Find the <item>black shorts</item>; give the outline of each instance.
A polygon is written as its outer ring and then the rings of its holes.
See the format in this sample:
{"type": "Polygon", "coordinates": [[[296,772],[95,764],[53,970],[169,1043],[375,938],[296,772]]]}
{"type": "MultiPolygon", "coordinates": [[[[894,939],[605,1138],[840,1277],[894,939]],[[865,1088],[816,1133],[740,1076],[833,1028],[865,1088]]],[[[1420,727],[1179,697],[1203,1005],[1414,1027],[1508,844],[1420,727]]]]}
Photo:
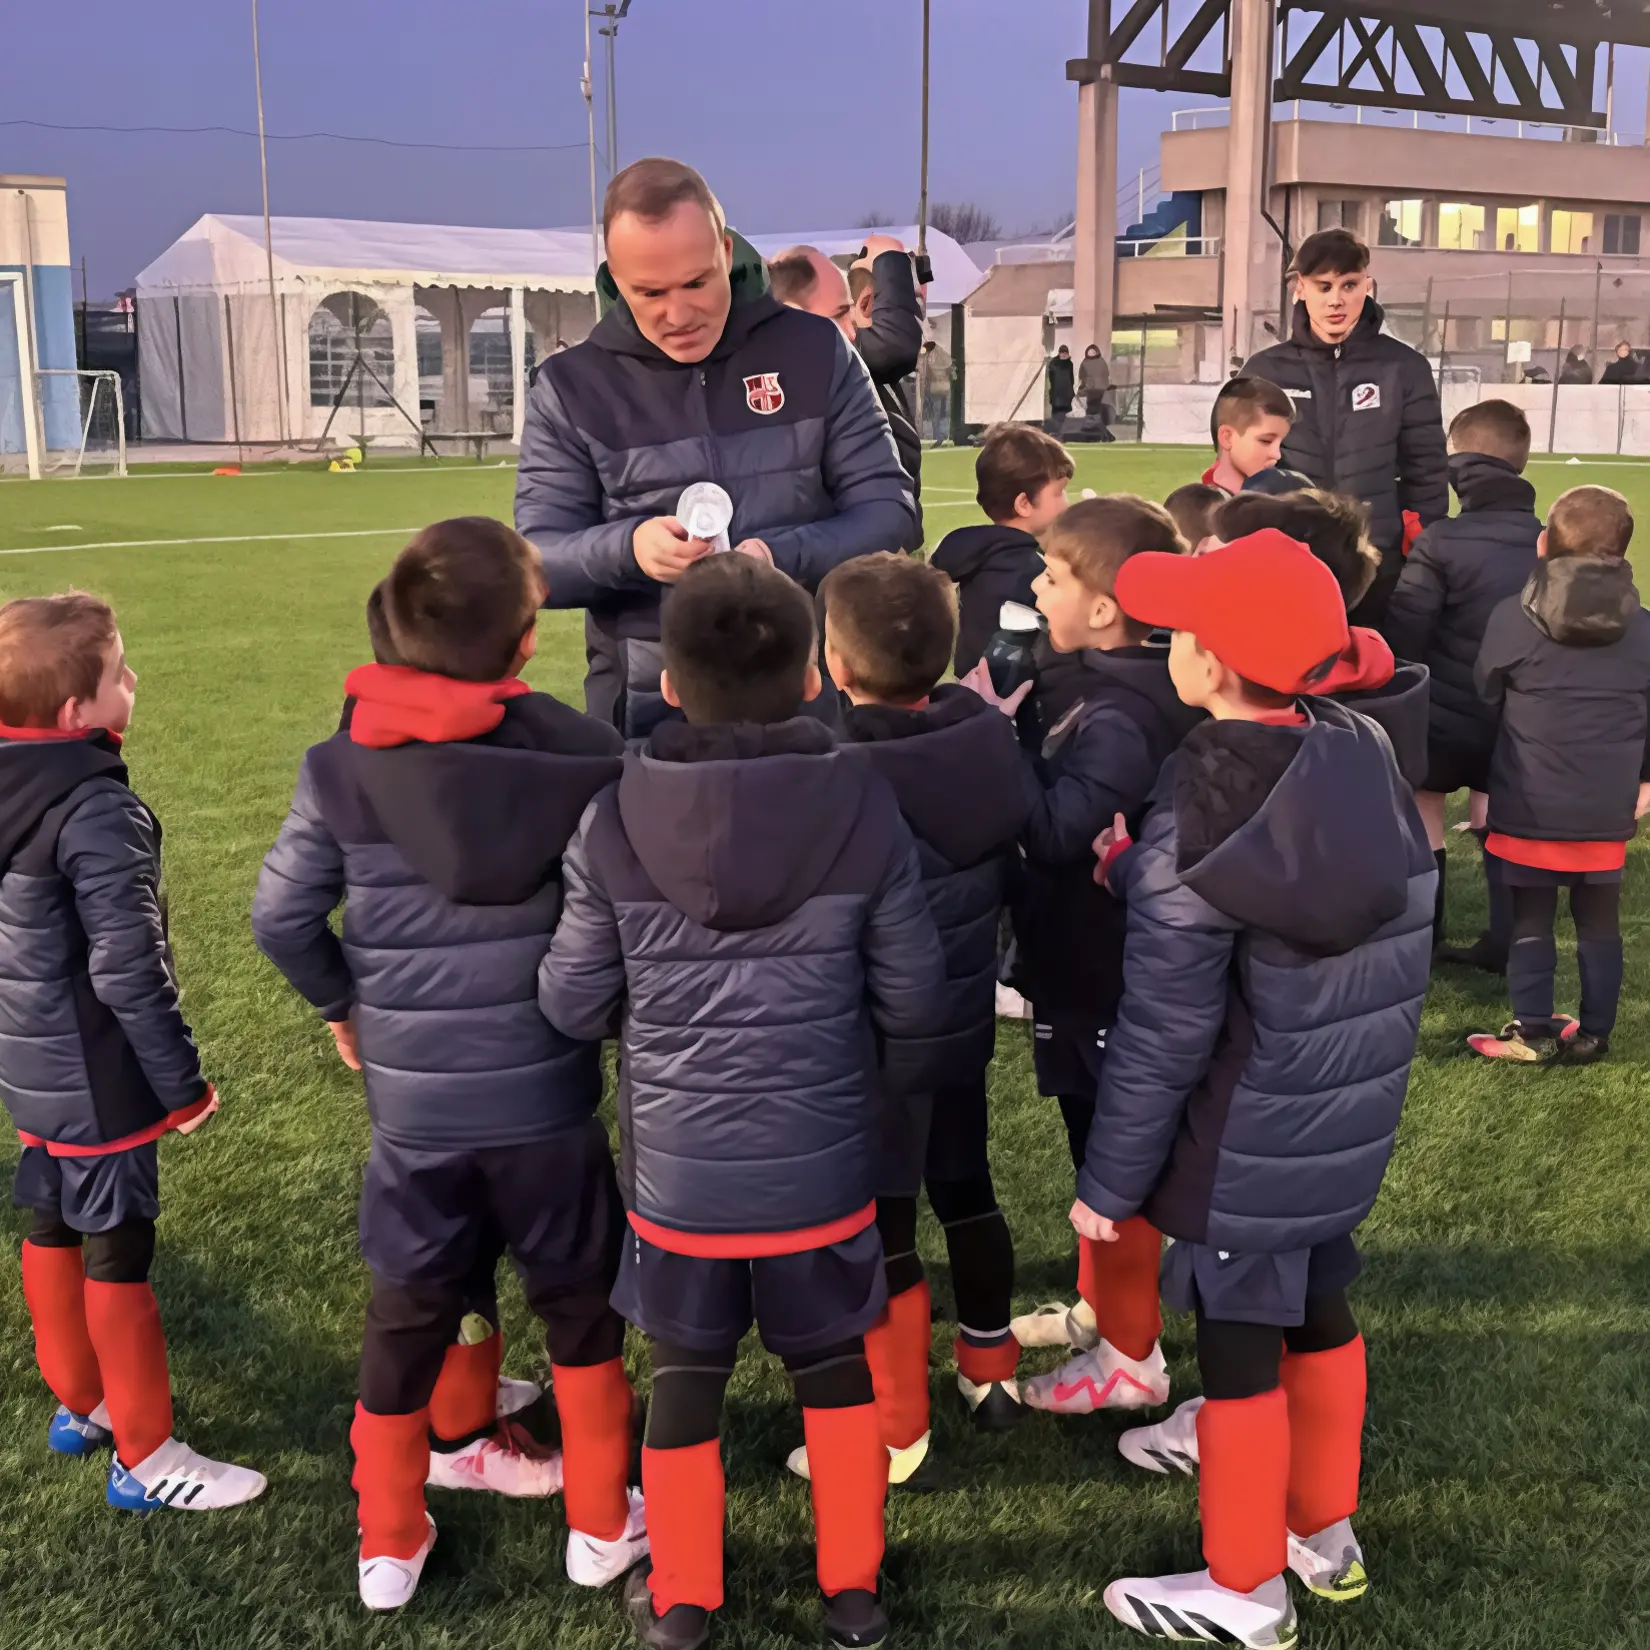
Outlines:
{"type": "Polygon", "coordinates": [[[877,1196],[887,1198],[916,1198],[925,1180],[962,1181],[989,1173],[987,1080],[983,1071],[978,1082],[884,1101],[878,1152],[877,1196]]]}
{"type": "Polygon", "coordinates": [[[23,1147],[14,1179],[14,1205],[56,1216],[72,1230],[87,1235],[105,1234],[129,1220],[155,1221],[158,1217],[158,1146],[153,1142],[97,1156],[53,1156],[42,1146],[23,1147]]]}
{"type": "Polygon", "coordinates": [[[1570,888],[1578,885],[1621,884],[1625,871],[1621,868],[1587,871],[1561,870],[1529,866],[1501,859],[1503,885],[1510,888],[1570,888]]]}
{"type": "Polygon", "coordinates": [[[1427,774],[1419,789],[1448,795],[1463,789],[1481,792],[1488,792],[1491,748],[1473,749],[1429,740],[1427,774]]]}
{"type": "Polygon", "coordinates": [[[361,1252],[371,1272],[387,1281],[406,1284],[469,1284],[497,1253],[500,1238],[518,1266],[529,1289],[608,1285],[616,1270],[623,1231],[623,1213],[605,1130],[593,1120],[553,1137],[512,1146],[459,1151],[408,1147],[374,1137],[364,1174],[359,1221],[361,1252]]]}
{"type": "Polygon", "coordinates": [[[1160,1271],[1160,1288],[1164,1303],[1177,1312],[1201,1311],[1207,1319],[1293,1329],[1305,1322],[1307,1298],[1340,1293],[1362,1272],[1362,1261],[1351,1234],[1300,1250],[1267,1254],[1240,1253],[1174,1239],[1166,1246],[1160,1271]]]}
{"type": "Polygon", "coordinates": [[[615,1311],[651,1338],[695,1350],[714,1351],[737,1345],[754,1323],[766,1348],[780,1357],[810,1354],[863,1336],[884,1308],[887,1295],[880,1233],[874,1223],[852,1237],[826,1247],[751,1259],[706,1258],[676,1254],[629,1232],[611,1300],[615,1311]]]}
{"type": "Polygon", "coordinates": [[[1050,1022],[1039,1019],[1034,1022],[1033,1058],[1039,1093],[1046,1097],[1096,1095],[1103,1067],[1106,1044],[1110,1028],[1062,1021],[1050,1022]]]}

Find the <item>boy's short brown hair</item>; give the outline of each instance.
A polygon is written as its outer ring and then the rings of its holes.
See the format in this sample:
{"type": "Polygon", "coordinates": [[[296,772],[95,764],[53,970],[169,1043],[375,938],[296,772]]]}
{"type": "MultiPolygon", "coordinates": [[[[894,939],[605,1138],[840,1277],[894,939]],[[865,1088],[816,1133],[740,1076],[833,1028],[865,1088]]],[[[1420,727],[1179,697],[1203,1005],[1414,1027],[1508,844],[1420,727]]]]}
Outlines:
{"type": "Polygon", "coordinates": [[[1369,538],[1369,511],[1363,503],[1346,495],[1310,488],[1277,495],[1247,492],[1230,497],[1216,510],[1214,531],[1223,542],[1231,542],[1266,528],[1276,528],[1306,547],[1333,572],[1348,610],[1356,606],[1371,587],[1380,565],[1380,554],[1369,538]]]}
{"type": "Polygon", "coordinates": [[[1239,376],[1227,382],[1216,399],[1211,420],[1211,441],[1218,446],[1218,432],[1223,427],[1229,427],[1239,434],[1245,433],[1264,417],[1280,417],[1293,424],[1295,417],[1294,405],[1290,398],[1280,387],[1268,380],[1254,376],[1239,376]]]}
{"type": "Polygon", "coordinates": [[[1449,427],[1448,442],[1453,452],[1482,454],[1502,460],[1522,472],[1527,465],[1532,445],[1531,427],[1524,411],[1506,400],[1492,398],[1460,411],[1449,427]]]}
{"type": "Polygon", "coordinates": [[[532,546],[509,526],[493,518],[478,516],[441,520],[421,530],[404,549],[376,591],[382,624],[368,623],[376,651],[384,647],[400,665],[459,680],[492,681],[502,679],[515,667],[524,635],[533,625],[545,592],[540,560],[532,546]]]}
{"type": "Polygon", "coordinates": [[[1228,496],[1222,489],[1202,482],[1185,484],[1173,491],[1163,503],[1183,538],[1192,549],[1215,531],[1213,524],[1215,514],[1228,496]]]}
{"type": "Polygon", "coordinates": [[[852,672],[855,687],[871,699],[894,705],[908,705],[924,699],[950,668],[957,630],[957,590],[950,578],[934,567],[901,554],[880,552],[848,560],[829,573],[820,588],[829,643],[852,672]]]}
{"type": "Polygon", "coordinates": [[[1602,486],[1588,485],[1571,489],[1554,502],[1546,523],[1547,557],[1553,559],[1577,556],[1624,557],[1633,537],[1634,519],[1627,499],[1619,492],[1602,486]]]}
{"type": "Polygon", "coordinates": [[[802,589],[785,575],[751,557],[735,552],[707,556],[690,566],[665,596],[661,619],[661,649],[671,685],[690,724],[780,723],[797,715],[802,705],[808,666],[815,653],[814,607],[802,589]]]}
{"type": "MultiPolygon", "coordinates": [[[[1085,588],[1095,595],[1114,595],[1117,573],[1131,556],[1144,552],[1186,553],[1187,547],[1167,509],[1151,500],[1128,494],[1113,494],[1070,505],[1051,525],[1044,544],[1045,558],[1061,560],[1085,588]]],[[[1126,625],[1132,640],[1143,641],[1153,628],[1125,614],[1126,625]]]]}
{"type": "Polygon", "coordinates": [[[1290,273],[1302,277],[1362,273],[1369,268],[1371,259],[1370,248],[1356,234],[1344,228],[1330,228],[1313,233],[1303,241],[1290,268],[1290,273]]]}
{"type": "Polygon", "coordinates": [[[72,591],[61,595],[16,599],[0,607],[0,725],[16,728],[48,728],[56,725],[57,714],[66,702],[95,698],[105,673],[105,656],[118,634],[114,612],[108,604],[89,594],[72,591]]]}
{"type": "Polygon", "coordinates": [[[1061,443],[1041,429],[1029,424],[1001,423],[986,430],[976,462],[977,501],[988,518],[999,525],[1013,520],[1016,499],[1023,493],[1032,499],[1053,481],[1069,481],[1075,473],[1073,461],[1061,443]]]}

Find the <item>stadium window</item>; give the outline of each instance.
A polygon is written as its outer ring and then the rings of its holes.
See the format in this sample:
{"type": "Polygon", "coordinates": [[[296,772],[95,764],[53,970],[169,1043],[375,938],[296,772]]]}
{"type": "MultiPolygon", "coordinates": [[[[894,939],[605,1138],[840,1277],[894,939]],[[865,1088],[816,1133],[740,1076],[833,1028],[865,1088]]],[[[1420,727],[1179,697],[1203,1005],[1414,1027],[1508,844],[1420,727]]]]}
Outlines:
{"type": "Polygon", "coordinates": [[[1551,216],[1550,251],[1555,254],[1582,254],[1591,250],[1591,240],[1594,230],[1594,218],[1592,213],[1555,208],[1551,216]]]}
{"type": "Polygon", "coordinates": [[[1361,229],[1363,204],[1359,199],[1320,199],[1318,203],[1317,228],[1321,231],[1336,228],[1345,228],[1357,234],[1361,229]]]}
{"type": "Polygon", "coordinates": [[[1624,255],[1637,256],[1640,250],[1641,218],[1638,214],[1607,214],[1604,219],[1603,240],[1603,252],[1607,255],[1624,255]]]}
{"type": "Polygon", "coordinates": [[[1496,209],[1496,247],[1507,252],[1536,253],[1540,251],[1540,207],[1536,203],[1522,206],[1506,206],[1496,209]]]}
{"type": "Polygon", "coordinates": [[[1379,236],[1379,245],[1393,247],[1417,246],[1421,243],[1422,233],[1423,201],[1418,199],[1390,200],[1384,203],[1379,236]]]}
{"type": "Polygon", "coordinates": [[[355,292],[338,292],[325,299],[312,316],[308,328],[308,346],[311,406],[331,406],[347,382],[347,405],[377,408],[393,406],[391,390],[395,367],[392,327],[388,315],[373,301],[355,292]],[[358,369],[350,376],[358,354],[368,371],[358,369]]]}
{"type": "Polygon", "coordinates": [[[1482,250],[1485,246],[1487,212],[1483,204],[1447,202],[1440,202],[1438,209],[1438,247],[1450,250],[1482,250]]]}

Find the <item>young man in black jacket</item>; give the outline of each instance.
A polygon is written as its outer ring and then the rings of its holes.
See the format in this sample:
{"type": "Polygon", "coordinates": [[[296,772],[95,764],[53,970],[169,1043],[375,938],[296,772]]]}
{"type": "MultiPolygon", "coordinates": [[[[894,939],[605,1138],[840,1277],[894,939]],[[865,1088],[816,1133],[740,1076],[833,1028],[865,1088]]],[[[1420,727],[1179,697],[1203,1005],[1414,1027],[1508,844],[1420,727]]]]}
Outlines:
{"type": "Polygon", "coordinates": [[[1521,591],[1535,568],[1542,523],[1535,511],[1536,490],[1523,476],[1532,441],[1526,414],[1505,400],[1487,400],[1460,413],[1449,431],[1451,484],[1461,501],[1461,514],[1432,524],[1417,540],[1407,559],[1381,628],[1397,654],[1426,663],[1431,675],[1427,771],[1416,794],[1441,877],[1435,939],[1440,959],[1504,972],[1510,937],[1510,908],[1500,860],[1486,852],[1483,861],[1489,897],[1489,927],[1473,946],[1456,951],[1444,946],[1445,810],[1449,794],[1464,788],[1472,792],[1473,823],[1481,844],[1489,766],[1498,728],[1496,713],[1478,695],[1473,672],[1490,616],[1503,601],[1521,591]]]}
{"type": "Polygon", "coordinates": [[[1611,489],[1589,486],[1572,489],[1554,504],[1537,549],[1541,559],[1521,594],[1501,602],[1490,618],[1476,665],[1478,691],[1501,723],[1490,766],[1486,850],[1502,860],[1513,912],[1507,973],[1513,1020],[1498,1036],[1476,1035],[1468,1041],[1480,1055],[1537,1063],[1559,1059],[1588,1064],[1607,1054],[1624,975],[1618,909],[1627,844],[1650,805],[1650,616],[1642,610],[1626,555],[1635,525],[1627,501],[1611,489]],[[1579,1027],[1554,1013],[1555,921],[1559,889],[1567,889],[1576,932],[1581,998],[1579,1027]]]}
{"type": "Polygon", "coordinates": [[[12,1197],[34,1215],[21,1252],[22,1277],[40,1373],[60,1405],[46,1430],[49,1450],[88,1457],[114,1444],[105,1499],[123,1511],[212,1510],[251,1500],[266,1488],[262,1474],[207,1459],[175,1438],[166,1338],[149,1278],[159,1209],[158,1139],[170,1132],[188,1133],[211,1117],[218,1103],[183,1015],[163,914],[160,823],[131,790],[120,743],[131,717],[136,683],[111,608],[90,595],[74,593],[13,601],[0,608],[0,1058],[0,1097],[22,1144],[12,1197]]]}
{"type": "MultiPolygon", "coordinates": [[[[1131,558],[1145,551],[1183,552],[1184,545],[1165,509],[1144,499],[1119,495],[1078,502],[1057,519],[1045,538],[1046,567],[1035,592],[1059,666],[1038,679],[1038,720],[1048,731],[1038,751],[1024,753],[1022,769],[1030,806],[1024,833],[1024,887],[1016,903],[1017,984],[1032,1004],[1038,1089],[1058,1102],[1074,1164],[1080,1166],[1111,1026],[1123,989],[1123,910],[1095,878],[1094,839],[1119,813],[1137,821],[1165,760],[1201,716],[1180,702],[1169,676],[1167,649],[1149,642],[1149,629],[1122,612],[1114,583],[1131,558]]],[[[1158,1232],[1143,1219],[1127,1222],[1116,1244],[1079,1243],[1077,1304],[1054,1303],[1014,1321],[1021,1345],[1070,1345],[1079,1355],[1058,1370],[1021,1384],[1029,1405],[1070,1414],[1163,1403],[1170,1387],[1159,1341],[1158,1232]]],[[[998,701],[982,663],[964,684],[1013,713],[1025,690],[998,701]]]]}
{"type": "Polygon", "coordinates": [[[990,524],[958,528],[944,536],[929,559],[957,585],[959,614],[954,669],[962,677],[978,662],[999,625],[1002,605],[1011,601],[1028,606],[1034,604],[1033,584],[1044,568],[1040,538],[1068,505],[1068,488],[1074,473],[1073,461],[1064,446],[1036,426],[1008,423],[988,429],[976,460],[977,501],[990,524]]]}
{"type": "Polygon", "coordinates": [[[1371,298],[1370,249],[1345,229],[1331,229],[1312,234],[1302,244],[1293,266],[1297,295],[1290,338],[1257,354],[1242,370],[1280,386],[1294,401],[1296,420],[1283,446],[1283,464],[1309,476],[1319,487],[1357,497],[1371,508],[1373,539],[1383,558],[1380,571],[1354,619],[1377,624],[1400,572],[1405,539],[1449,513],[1445,443],[1439,399],[1430,366],[1418,352],[1382,331],[1383,311],[1371,298]]]}

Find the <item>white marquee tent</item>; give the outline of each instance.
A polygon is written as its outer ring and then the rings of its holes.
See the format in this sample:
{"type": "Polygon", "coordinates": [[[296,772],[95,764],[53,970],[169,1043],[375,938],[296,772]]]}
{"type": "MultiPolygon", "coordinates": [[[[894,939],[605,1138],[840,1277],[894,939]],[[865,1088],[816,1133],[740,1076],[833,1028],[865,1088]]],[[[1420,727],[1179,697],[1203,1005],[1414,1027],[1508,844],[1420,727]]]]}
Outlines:
{"type": "MultiPolygon", "coordinates": [[[[562,343],[582,340],[596,318],[589,230],[502,229],[281,217],[272,218],[273,295],[260,217],[207,214],[139,274],[136,289],[144,431],[147,438],[215,442],[314,441],[327,429],[338,439],[413,445],[424,435],[519,437],[525,367],[562,343]]],[[[928,297],[935,309],[960,302],[982,277],[955,241],[933,232],[928,239],[936,277],[928,297]]],[[[838,258],[857,252],[865,230],[751,237],[765,258],[802,241],[838,258]]],[[[913,245],[915,229],[889,231],[913,245]]]]}

